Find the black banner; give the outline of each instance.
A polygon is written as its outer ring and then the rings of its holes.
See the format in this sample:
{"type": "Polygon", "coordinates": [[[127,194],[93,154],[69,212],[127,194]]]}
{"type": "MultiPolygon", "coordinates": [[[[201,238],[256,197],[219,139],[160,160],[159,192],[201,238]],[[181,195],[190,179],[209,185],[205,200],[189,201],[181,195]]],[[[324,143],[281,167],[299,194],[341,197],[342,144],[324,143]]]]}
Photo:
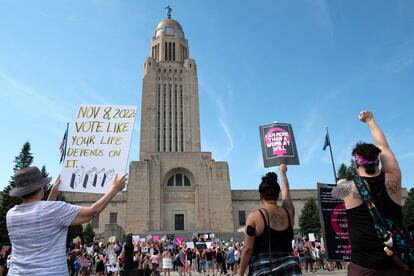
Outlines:
{"type": "Polygon", "coordinates": [[[289,165],[299,165],[299,160],[295,141],[291,125],[283,123],[275,123],[259,127],[260,133],[261,142],[264,167],[268,167],[277,166],[283,163],[289,165]]]}
{"type": "Polygon", "coordinates": [[[317,183],[318,191],[318,196],[319,208],[321,220],[325,251],[327,255],[328,260],[341,261],[350,261],[351,253],[351,246],[349,242],[347,217],[344,202],[340,200],[333,198],[331,194],[332,190],[335,186],[333,185],[317,183]]]}

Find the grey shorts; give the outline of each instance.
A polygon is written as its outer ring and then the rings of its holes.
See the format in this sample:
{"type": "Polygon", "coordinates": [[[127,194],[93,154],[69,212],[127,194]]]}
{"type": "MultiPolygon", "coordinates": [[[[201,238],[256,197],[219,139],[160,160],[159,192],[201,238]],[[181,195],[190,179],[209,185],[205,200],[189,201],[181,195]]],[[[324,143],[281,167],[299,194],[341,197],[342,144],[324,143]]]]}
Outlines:
{"type": "Polygon", "coordinates": [[[213,261],[207,261],[206,264],[206,268],[209,269],[213,269],[213,261]]]}

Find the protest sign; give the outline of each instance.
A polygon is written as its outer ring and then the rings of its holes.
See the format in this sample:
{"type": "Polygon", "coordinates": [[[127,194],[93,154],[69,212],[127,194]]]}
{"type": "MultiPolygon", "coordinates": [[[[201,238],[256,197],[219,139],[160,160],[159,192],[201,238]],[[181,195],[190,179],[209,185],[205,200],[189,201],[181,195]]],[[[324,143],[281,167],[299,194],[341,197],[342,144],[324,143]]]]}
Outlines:
{"type": "Polygon", "coordinates": [[[351,247],[349,240],[348,231],[347,229],[348,225],[344,201],[333,198],[331,194],[332,189],[336,186],[332,185],[317,183],[318,191],[318,201],[321,220],[323,240],[324,241],[325,251],[329,260],[338,261],[350,261],[351,247]]]}
{"type": "Polygon", "coordinates": [[[112,181],[115,179],[115,175],[123,175],[126,171],[129,151],[136,113],[136,106],[86,105],[81,105],[77,111],[76,119],[71,128],[71,134],[68,136],[66,156],[61,174],[61,183],[59,189],[61,191],[93,193],[105,193],[111,186],[112,181]]]}
{"type": "Polygon", "coordinates": [[[200,250],[206,249],[207,247],[206,242],[196,242],[195,245],[196,248],[200,250]]]}
{"type": "Polygon", "coordinates": [[[186,242],[186,247],[189,249],[194,249],[194,242],[186,242]]]}
{"type": "Polygon", "coordinates": [[[176,241],[178,245],[182,244],[180,243],[185,239],[181,236],[180,236],[176,238],[176,241]]]}
{"type": "Polygon", "coordinates": [[[133,235],[132,238],[132,240],[134,244],[138,244],[140,240],[140,236],[138,235],[133,235]]]}
{"type": "Polygon", "coordinates": [[[159,236],[158,235],[154,235],[153,238],[154,243],[155,242],[159,241],[159,236]]]}
{"type": "Polygon", "coordinates": [[[310,242],[315,242],[316,241],[314,233],[309,233],[308,236],[310,242]]]}
{"type": "Polygon", "coordinates": [[[279,166],[282,163],[289,165],[299,165],[299,160],[296,145],[292,128],[291,124],[281,123],[275,123],[259,127],[261,141],[263,161],[265,167],[279,166]]]}
{"type": "Polygon", "coordinates": [[[152,235],[150,234],[146,236],[146,241],[151,241],[152,237],[152,235]]]}

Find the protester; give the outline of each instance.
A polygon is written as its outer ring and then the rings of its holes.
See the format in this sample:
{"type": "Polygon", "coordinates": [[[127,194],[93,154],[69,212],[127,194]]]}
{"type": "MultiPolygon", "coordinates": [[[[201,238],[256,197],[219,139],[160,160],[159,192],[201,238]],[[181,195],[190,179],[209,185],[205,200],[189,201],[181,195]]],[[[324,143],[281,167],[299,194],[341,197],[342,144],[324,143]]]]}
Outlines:
{"type": "MultiPolygon", "coordinates": [[[[367,125],[375,144],[361,143],[357,143],[352,152],[357,172],[364,180],[369,190],[377,209],[382,217],[392,222],[398,226],[402,226],[402,214],[401,199],[402,195],[401,186],[401,172],[396,159],[390,147],[384,134],[374,119],[373,113],[369,111],[362,111],[359,115],[359,119],[367,125]]],[[[344,200],[348,219],[348,228],[350,240],[352,245],[351,260],[348,269],[348,275],[414,275],[414,272],[403,272],[384,251],[384,243],[378,238],[374,227],[373,220],[365,203],[364,203],[354,182],[350,181],[340,180],[337,186],[331,194],[335,197],[344,200]]]]}
{"type": "Polygon", "coordinates": [[[235,260],[234,253],[234,249],[231,247],[228,252],[226,256],[227,270],[229,271],[231,270],[233,274],[234,272],[234,266],[235,260]]]}
{"type": "Polygon", "coordinates": [[[249,263],[249,275],[257,276],[262,275],[278,275],[282,274],[289,275],[302,275],[301,269],[292,254],[293,225],[295,210],[290,195],[288,180],[286,173],[288,168],[285,164],[281,164],[279,168],[282,181],[282,189],[280,189],[277,179],[277,175],[271,172],[262,177],[262,181],[259,187],[260,198],[263,204],[264,208],[258,210],[250,213],[247,218],[244,240],[244,246],[241,257],[241,263],[238,275],[243,276],[249,263]],[[282,195],[282,206],[276,205],[281,190],[282,195]]]}
{"type": "Polygon", "coordinates": [[[151,257],[152,269],[152,273],[155,274],[158,272],[159,262],[160,260],[159,259],[158,252],[159,254],[158,250],[155,249],[153,255],[151,257]]]}
{"type": "Polygon", "coordinates": [[[308,268],[310,268],[310,272],[314,272],[313,255],[313,251],[314,249],[312,245],[309,241],[308,238],[305,238],[304,249],[305,267],[306,272],[308,272],[308,268]]]}
{"type": "MultiPolygon", "coordinates": [[[[43,178],[40,170],[36,167],[29,167],[16,171],[14,176],[15,184],[14,188],[10,190],[9,195],[13,197],[19,197],[23,199],[22,203],[10,209],[6,216],[7,226],[12,247],[11,263],[9,271],[9,275],[68,275],[65,248],[67,232],[70,225],[79,225],[89,221],[103,210],[114,196],[125,187],[126,175],[120,178],[117,176],[108,192],[90,207],[72,205],[61,201],[42,201],[44,194],[44,187],[51,182],[51,177],[43,178]]],[[[56,187],[60,184],[59,178],[54,185],[56,187]]]]}
{"type": "Polygon", "coordinates": [[[173,268],[172,261],[172,254],[171,250],[165,250],[162,256],[162,261],[163,267],[162,267],[164,271],[164,276],[168,273],[168,276],[170,276],[171,269],[173,268]]]}
{"type": "Polygon", "coordinates": [[[235,247],[234,256],[235,261],[234,266],[234,272],[236,275],[239,267],[240,261],[240,256],[239,245],[236,243],[235,247]]]}
{"type": "Polygon", "coordinates": [[[104,256],[101,254],[97,254],[96,257],[96,269],[95,267],[96,276],[102,276],[105,270],[104,265],[104,256]]]}
{"type": "Polygon", "coordinates": [[[123,247],[119,256],[119,259],[122,260],[123,264],[123,270],[127,270],[126,271],[134,269],[134,262],[133,258],[134,252],[134,246],[132,240],[132,235],[131,233],[127,235],[126,241],[123,247]]]}

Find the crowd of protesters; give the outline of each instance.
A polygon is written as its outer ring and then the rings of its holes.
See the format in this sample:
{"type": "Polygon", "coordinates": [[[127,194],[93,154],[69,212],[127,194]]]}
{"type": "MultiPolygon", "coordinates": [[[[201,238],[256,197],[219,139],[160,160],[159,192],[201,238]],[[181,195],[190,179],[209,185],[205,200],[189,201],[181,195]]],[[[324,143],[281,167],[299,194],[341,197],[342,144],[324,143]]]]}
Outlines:
{"type": "MultiPolygon", "coordinates": [[[[171,271],[176,271],[181,275],[237,275],[240,263],[240,258],[243,247],[243,242],[225,241],[216,242],[212,241],[206,242],[202,239],[193,239],[192,243],[183,241],[180,243],[170,240],[156,241],[134,242],[131,256],[132,264],[129,269],[142,269],[145,275],[159,275],[170,276],[171,271]]],[[[101,276],[106,275],[114,276],[119,275],[121,270],[127,267],[127,257],[126,249],[128,242],[115,242],[82,244],[72,243],[67,251],[67,257],[68,269],[71,276],[76,275],[82,276],[93,275],[101,276]]],[[[292,255],[296,258],[302,270],[308,272],[315,272],[322,270],[332,271],[336,269],[347,269],[347,262],[328,262],[323,246],[318,239],[312,242],[301,236],[292,241],[293,249],[292,255]]]]}
{"type": "Polygon", "coordinates": [[[332,262],[327,260],[327,255],[325,251],[324,247],[319,238],[314,240],[315,241],[310,241],[308,237],[297,237],[294,242],[294,245],[292,254],[297,260],[300,264],[302,271],[308,272],[316,272],[319,270],[333,271],[336,269],[347,269],[348,262],[332,262]]]}
{"type": "MultiPolygon", "coordinates": [[[[145,275],[170,275],[170,271],[176,271],[181,275],[190,275],[197,272],[209,275],[236,275],[239,264],[241,251],[242,243],[232,242],[206,242],[202,239],[199,240],[195,239],[190,242],[179,242],[170,240],[138,242],[133,242],[133,251],[131,255],[132,261],[132,266],[128,266],[129,269],[140,269],[145,271],[145,275]]],[[[71,275],[89,275],[93,272],[97,275],[119,275],[120,269],[127,269],[128,258],[127,247],[128,241],[122,244],[118,241],[113,243],[109,241],[107,244],[97,243],[81,245],[73,244],[68,249],[67,255],[68,267],[71,275]]]]}

